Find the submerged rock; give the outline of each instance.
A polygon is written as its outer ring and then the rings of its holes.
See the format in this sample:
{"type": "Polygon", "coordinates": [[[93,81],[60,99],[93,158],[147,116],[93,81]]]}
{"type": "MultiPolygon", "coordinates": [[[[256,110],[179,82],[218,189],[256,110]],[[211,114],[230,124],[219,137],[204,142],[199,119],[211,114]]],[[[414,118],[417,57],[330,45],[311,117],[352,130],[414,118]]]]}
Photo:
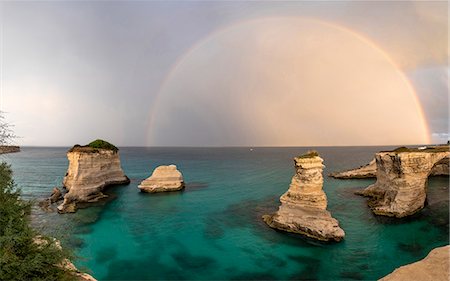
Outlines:
{"type": "Polygon", "coordinates": [[[401,267],[396,269],[388,275],[380,279],[380,281],[408,281],[412,280],[431,281],[445,281],[450,280],[449,271],[449,256],[450,246],[447,246],[436,248],[431,251],[425,258],[417,262],[407,265],[401,267]]]}
{"type": "Polygon", "coordinates": [[[281,205],[276,213],[269,215],[264,215],[263,219],[270,227],[289,232],[298,233],[316,239],[324,241],[339,241],[343,239],[345,235],[344,231],[339,226],[339,222],[326,210],[327,206],[327,198],[322,188],[323,184],[323,178],[322,174],[323,166],[323,159],[319,157],[317,153],[311,153],[303,156],[294,158],[296,172],[292,179],[290,186],[287,192],[280,197],[281,205]]]}
{"type": "Polygon", "coordinates": [[[403,217],[411,215],[420,210],[424,207],[426,196],[427,179],[436,165],[442,163],[443,159],[448,158],[450,154],[447,147],[437,147],[424,150],[401,148],[391,151],[376,153],[377,179],[376,183],[357,193],[357,194],[370,197],[369,205],[375,214],[380,215],[399,217],[403,217]]]}
{"type": "Polygon", "coordinates": [[[130,181],[123,171],[121,167],[118,149],[90,147],[91,146],[74,146],[67,154],[69,165],[66,175],[63,181],[63,185],[69,191],[65,194],[63,203],[58,208],[59,213],[75,212],[77,203],[82,202],[95,202],[107,196],[101,192],[107,186],[121,184],[128,184],[130,181]]]}
{"type": "Polygon", "coordinates": [[[141,184],[137,187],[143,192],[153,193],[160,192],[177,191],[182,189],[185,187],[182,174],[177,169],[176,165],[171,165],[167,166],[160,166],[155,169],[150,177],[141,182],[141,184]]]}

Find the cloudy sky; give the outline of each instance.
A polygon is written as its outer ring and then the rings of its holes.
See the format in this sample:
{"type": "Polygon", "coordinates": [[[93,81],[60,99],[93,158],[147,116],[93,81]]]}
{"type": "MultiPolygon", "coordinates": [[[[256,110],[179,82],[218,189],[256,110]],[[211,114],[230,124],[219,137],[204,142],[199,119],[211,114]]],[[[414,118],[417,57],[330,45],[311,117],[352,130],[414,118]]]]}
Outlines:
{"type": "Polygon", "coordinates": [[[1,89],[0,107],[15,126],[20,145],[69,146],[75,143],[86,143],[95,138],[103,138],[122,146],[173,145],[215,146],[240,145],[357,145],[435,143],[448,140],[448,2],[358,2],[354,1],[310,2],[251,1],[203,2],[188,1],[120,2],[85,1],[81,2],[53,1],[14,2],[2,1],[0,5],[1,89]]]}

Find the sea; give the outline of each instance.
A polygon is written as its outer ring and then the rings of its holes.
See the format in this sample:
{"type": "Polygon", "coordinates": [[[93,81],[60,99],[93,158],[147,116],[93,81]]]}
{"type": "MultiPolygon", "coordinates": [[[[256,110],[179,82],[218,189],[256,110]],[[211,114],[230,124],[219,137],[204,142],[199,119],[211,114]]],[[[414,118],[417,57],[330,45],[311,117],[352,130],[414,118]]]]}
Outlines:
{"type": "MultiPolygon", "coordinates": [[[[32,223],[38,230],[62,241],[63,246],[73,250],[75,265],[91,274],[98,280],[376,280],[388,274],[398,267],[422,259],[434,248],[449,244],[449,177],[429,177],[426,207],[414,216],[402,219],[375,216],[368,207],[366,198],[354,195],[355,191],[360,190],[375,182],[375,179],[338,180],[327,176],[332,172],[358,167],[369,162],[377,151],[391,149],[395,147],[287,147],[283,148],[241,147],[211,148],[142,147],[125,147],[120,149],[121,165],[132,183],[106,188],[108,199],[79,210],[73,214],[61,214],[41,211],[37,206],[33,208],[32,223]],[[269,228],[261,219],[262,215],[275,212],[279,205],[279,198],[288,188],[294,172],[293,158],[311,149],[316,149],[324,160],[324,189],[328,198],[328,209],[346,233],[345,239],[338,243],[324,243],[269,228]],[[141,193],[137,187],[142,180],[150,176],[155,167],[175,163],[184,176],[186,187],[184,191],[158,194],[141,193]]],[[[11,164],[17,186],[21,189],[23,198],[36,203],[49,196],[54,187],[60,187],[68,166],[66,154],[68,147],[23,147],[21,152],[1,156],[2,160],[11,164]]]]}

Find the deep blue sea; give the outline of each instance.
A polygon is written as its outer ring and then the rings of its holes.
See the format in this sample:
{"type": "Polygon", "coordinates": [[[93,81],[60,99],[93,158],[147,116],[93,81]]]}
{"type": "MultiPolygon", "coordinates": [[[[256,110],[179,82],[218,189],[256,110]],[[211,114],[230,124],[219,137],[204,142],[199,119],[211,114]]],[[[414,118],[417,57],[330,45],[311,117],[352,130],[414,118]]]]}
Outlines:
{"type": "MultiPolygon", "coordinates": [[[[433,248],[449,244],[449,183],[446,177],[429,178],[428,205],[420,213],[408,219],[395,219],[374,216],[367,206],[365,198],[354,195],[354,191],[366,187],[376,180],[338,180],[325,176],[332,172],[360,166],[369,162],[375,153],[388,147],[314,147],[324,159],[324,189],[328,197],[328,209],[346,232],[345,241],[328,244],[308,240],[300,236],[276,231],[266,226],[260,216],[276,211],[279,205],[278,199],[287,189],[294,172],[293,157],[306,152],[310,148],[246,148],[122,148],[120,152],[123,169],[132,182],[128,185],[111,187],[106,190],[110,200],[80,210],[74,214],[45,213],[34,207],[33,223],[38,229],[62,240],[64,246],[73,248],[77,257],[74,264],[88,271],[98,280],[371,280],[378,279],[400,266],[423,258],[433,248]],[[139,192],[137,185],[151,174],[154,168],[164,164],[176,164],[183,175],[188,186],[184,191],[164,194],[145,194],[139,192]]],[[[66,154],[67,148],[41,148],[23,147],[21,153],[2,155],[2,159],[12,164],[16,183],[22,190],[24,198],[36,200],[49,196],[53,187],[60,186],[68,165],[66,154]]]]}

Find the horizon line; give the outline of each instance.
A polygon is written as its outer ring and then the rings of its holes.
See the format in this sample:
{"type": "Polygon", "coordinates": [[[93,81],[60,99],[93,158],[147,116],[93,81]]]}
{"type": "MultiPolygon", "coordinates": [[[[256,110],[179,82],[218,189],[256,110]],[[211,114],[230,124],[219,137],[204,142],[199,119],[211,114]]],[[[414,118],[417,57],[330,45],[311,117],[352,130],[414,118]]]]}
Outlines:
{"type": "MultiPolygon", "coordinates": [[[[248,145],[207,145],[203,146],[193,145],[184,145],[176,146],[170,145],[166,146],[160,145],[153,146],[137,145],[132,145],[116,146],[120,149],[121,148],[301,148],[324,147],[371,147],[390,146],[394,147],[395,146],[399,147],[404,146],[425,146],[446,145],[446,143],[441,143],[437,144],[387,144],[365,145],[286,145],[282,146],[270,145],[258,145],[254,146],[248,145]]],[[[13,146],[25,147],[36,148],[69,148],[75,145],[10,145],[13,146]]]]}

